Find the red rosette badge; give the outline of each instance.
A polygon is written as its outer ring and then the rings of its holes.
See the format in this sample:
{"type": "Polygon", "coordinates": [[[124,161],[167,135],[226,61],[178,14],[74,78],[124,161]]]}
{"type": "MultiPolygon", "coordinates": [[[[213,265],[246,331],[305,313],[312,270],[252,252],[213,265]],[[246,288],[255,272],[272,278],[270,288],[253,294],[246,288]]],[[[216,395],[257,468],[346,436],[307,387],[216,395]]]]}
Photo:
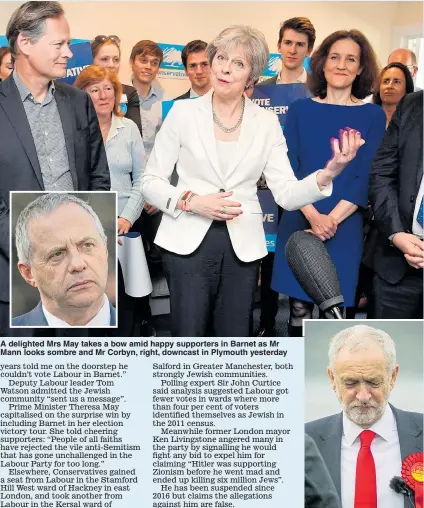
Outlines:
{"type": "Polygon", "coordinates": [[[406,484],[414,491],[415,497],[415,508],[424,508],[423,501],[424,494],[423,490],[424,480],[424,454],[421,452],[417,452],[406,457],[402,464],[401,474],[406,484]]]}

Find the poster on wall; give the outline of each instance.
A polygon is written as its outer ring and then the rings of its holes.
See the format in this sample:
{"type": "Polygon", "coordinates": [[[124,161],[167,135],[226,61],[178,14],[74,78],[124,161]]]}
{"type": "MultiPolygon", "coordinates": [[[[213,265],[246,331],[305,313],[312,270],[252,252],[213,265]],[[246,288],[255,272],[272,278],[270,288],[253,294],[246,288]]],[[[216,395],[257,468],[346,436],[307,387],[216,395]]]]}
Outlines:
{"type": "Polygon", "coordinates": [[[163,52],[163,59],[161,63],[159,72],[158,73],[158,77],[163,78],[184,79],[188,79],[187,78],[182,60],[181,55],[184,45],[161,43],[157,43],[161,48],[163,52]]]}

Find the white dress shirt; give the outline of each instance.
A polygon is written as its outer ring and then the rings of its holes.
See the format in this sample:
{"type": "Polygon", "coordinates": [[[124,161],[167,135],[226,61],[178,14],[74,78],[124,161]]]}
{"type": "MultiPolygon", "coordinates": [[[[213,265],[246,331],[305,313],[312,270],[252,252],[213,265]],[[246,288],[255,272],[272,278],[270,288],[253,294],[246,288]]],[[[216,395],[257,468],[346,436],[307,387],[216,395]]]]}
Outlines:
{"type": "Polygon", "coordinates": [[[413,217],[412,231],[413,233],[414,234],[420,238],[424,239],[424,230],[417,220],[417,217],[419,209],[424,193],[424,178],[422,178],[421,181],[416,201],[413,217]]]}
{"type": "MultiPolygon", "coordinates": [[[[104,302],[102,307],[93,319],[84,326],[97,327],[110,326],[111,317],[110,314],[110,308],[109,301],[106,295],[104,295],[104,302]]],[[[48,326],[54,328],[63,328],[72,327],[68,323],[57,317],[48,312],[42,304],[42,309],[48,323],[48,326]]]]}
{"type": "MultiPolygon", "coordinates": [[[[305,69],[303,67],[303,71],[302,73],[297,79],[294,83],[306,83],[307,79],[307,73],[305,69]]],[[[281,70],[278,76],[276,84],[288,84],[281,80],[281,70]]]]}
{"type": "MultiPolygon", "coordinates": [[[[382,418],[368,429],[376,433],[371,445],[371,451],[375,461],[377,488],[377,508],[404,508],[404,499],[403,495],[395,493],[389,486],[391,479],[395,476],[400,476],[401,470],[401,456],[396,421],[389,405],[388,404],[382,418]]],[[[354,423],[343,414],[343,431],[341,449],[341,499],[343,508],[354,508],[356,469],[357,456],[360,449],[360,434],[364,429],[354,423]]]]}

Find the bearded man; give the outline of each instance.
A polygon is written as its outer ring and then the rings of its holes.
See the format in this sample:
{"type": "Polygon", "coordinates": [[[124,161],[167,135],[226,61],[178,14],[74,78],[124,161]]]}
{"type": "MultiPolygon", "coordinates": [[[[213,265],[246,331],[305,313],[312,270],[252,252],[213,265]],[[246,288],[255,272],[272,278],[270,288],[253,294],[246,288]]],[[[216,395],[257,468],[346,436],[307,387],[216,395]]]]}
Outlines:
{"type": "MultiPolygon", "coordinates": [[[[402,463],[409,456],[423,450],[423,414],[399,410],[388,402],[390,394],[395,385],[399,369],[394,341],[387,333],[369,326],[359,325],[343,329],[332,339],[329,349],[329,366],[327,372],[333,389],[343,407],[341,413],[307,423],[304,431],[313,438],[324,460],[341,499],[343,508],[410,508],[410,499],[389,487],[392,477],[401,475],[402,463]]],[[[417,397],[422,392],[418,386],[417,397]]]]}

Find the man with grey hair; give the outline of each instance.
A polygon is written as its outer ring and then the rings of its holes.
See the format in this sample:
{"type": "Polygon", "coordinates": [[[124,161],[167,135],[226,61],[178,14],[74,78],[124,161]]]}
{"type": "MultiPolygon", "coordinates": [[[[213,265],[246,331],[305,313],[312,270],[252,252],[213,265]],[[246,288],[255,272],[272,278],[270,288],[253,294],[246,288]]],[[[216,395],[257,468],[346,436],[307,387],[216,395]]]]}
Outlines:
{"type": "Polygon", "coordinates": [[[47,326],[57,328],[64,328],[72,326],[114,326],[116,322],[115,310],[109,302],[105,292],[108,274],[108,260],[107,239],[98,216],[89,204],[72,194],[60,193],[42,195],[29,204],[19,215],[16,226],[16,247],[18,255],[18,269],[26,282],[39,290],[41,301],[32,311],[12,319],[12,326],[47,326]]]}
{"type": "MultiPolygon", "coordinates": [[[[415,53],[408,49],[404,48],[398,48],[391,53],[388,58],[387,64],[398,62],[396,63],[401,63],[407,67],[410,72],[413,79],[415,85],[415,82],[418,71],[417,61],[415,53]]],[[[421,90],[415,86],[415,91],[421,90]]]]}
{"type": "Polygon", "coordinates": [[[358,325],[341,330],[330,342],[328,374],[332,387],[344,409],[341,413],[310,422],[305,425],[305,431],[314,439],[325,462],[341,499],[343,508],[359,507],[376,508],[403,508],[408,506],[409,500],[390,489],[389,485],[392,478],[400,475],[403,461],[407,456],[423,450],[423,414],[399,410],[387,402],[395,384],[399,370],[394,342],[388,334],[383,331],[364,325],[358,325]]]}
{"type": "MultiPolygon", "coordinates": [[[[88,94],[73,87],[54,81],[66,76],[68,59],[73,55],[69,47],[71,40],[70,30],[62,7],[58,2],[46,1],[29,1],[19,6],[12,15],[7,26],[6,32],[15,68],[11,75],[0,83],[0,123],[1,127],[0,146],[0,208],[5,207],[9,211],[9,191],[20,190],[49,191],[110,190],[110,176],[103,141],[94,107],[88,94]]],[[[8,275],[8,260],[0,249],[0,304],[7,307],[9,299],[8,275]]]]}

